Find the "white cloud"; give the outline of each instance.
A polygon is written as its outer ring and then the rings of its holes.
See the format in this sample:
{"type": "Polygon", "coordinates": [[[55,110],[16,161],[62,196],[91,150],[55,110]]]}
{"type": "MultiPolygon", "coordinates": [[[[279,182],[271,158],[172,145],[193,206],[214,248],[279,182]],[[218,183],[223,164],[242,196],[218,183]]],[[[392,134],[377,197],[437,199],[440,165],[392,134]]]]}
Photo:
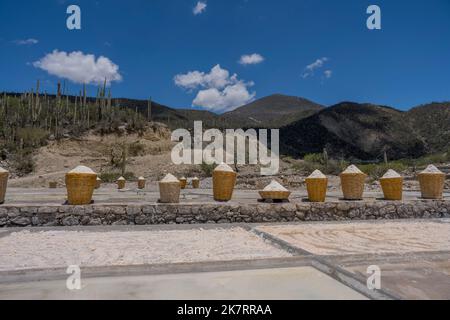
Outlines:
{"type": "Polygon", "coordinates": [[[262,55],[256,53],[249,55],[245,55],[241,56],[239,63],[243,65],[259,64],[260,63],[264,61],[264,57],[262,55]]]}
{"type": "Polygon", "coordinates": [[[318,69],[322,68],[327,61],[330,60],[326,57],[325,57],[317,59],[315,62],[314,62],[310,64],[305,67],[305,71],[302,76],[304,78],[314,75],[315,70],[318,69]]]}
{"type": "Polygon", "coordinates": [[[34,45],[40,42],[38,40],[33,38],[28,38],[30,39],[16,40],[14,42],[15,44],[20,45],[34,45]]]}
{"type": "Polygon", "coordinates": [[[174,81],[177,86],[191,91],[195,89],[199,90],[192,104],[193,106],[197,106],[214,111],[229,111],[252,101],[257,93],[251,92],[247,89],[255,84],[252,82],[246,82],[239,80],[237,74],[230,75],[229,71],[222,68],[219,64],[212,68],[210,72],[206,73],[198,71],[192,71],[185,74],[179,74],[174,77],[174,81]]]}
{"type": "Polygon", "coordinates": [[[196,5],[193,10],[193,14],[196,15],[202,14],[205,10],[206,12],[207,4],[205,1],[198,1],[196,5]]]}
{"type": "Polygon", "coordinates": [[[331,70],[325,70],[324,73],[325,78],[329,79],[330,78],[332,77],[333,71],[331,70]]]}
{"type": "Polygon", "coordinates": [[[46,71],[50,74],[58,77],[67,79],[77,83],[95,84],[102,83],[106,80],[108,85],[114,81],[121,81],[122,77],[119,72],[119,66],[115,64],[109,59],[103,56],[97,58],[91,54],[85,54],[80,51],[76,51],[69,53],[62,51],[55,50],[41,59],[33,63],[34,67],[39,68],[46,71]]]}

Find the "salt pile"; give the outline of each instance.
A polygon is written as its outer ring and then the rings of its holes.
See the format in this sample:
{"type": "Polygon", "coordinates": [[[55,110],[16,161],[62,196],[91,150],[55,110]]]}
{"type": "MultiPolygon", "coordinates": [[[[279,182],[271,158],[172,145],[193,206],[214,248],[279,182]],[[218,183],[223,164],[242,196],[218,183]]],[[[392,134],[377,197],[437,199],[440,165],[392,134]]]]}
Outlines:
{"type": "Polygon", "coordinates": [[[179,183],[179,181],[176,177],[171,174],[167,174],[161,181],[163,183],[179,183]]]}
{"type": "Polygon", "coordinates": [[[274,191],[286,192],[290,191],[288,190],[279,183],[277,181],[273,180],[270,184],[263,189],[263,191],[267,192],[270,191],[274,191]]]}
{"type": "Polygon", "coordinates": [[[316,170],[306,179],[326,179],[326,177],[320,170],[316,170]]]}
{"type": "Polygon", "coordinates": [[[234,172],[234,170],[228,165],[224,163],[220,164],[220,165],[216,167],[214,171],[229,172],[234,172]]]}
{"type": "Polygon", "coordinates": [[[359,168],[354,165],[350,165],[343,173],[344,174],[363,174],[363,173],[359,168]]]}
{"type": "Polygon", "coordinates": [[[141,181],[145,180],[145,178],[141,176],[142,177],[140,177],[137,179],[141,181]]]}
{"type": "Polygon", "coordinates": [[[77,173],[88,174],[96,174],[93,170],[85,166],[79,166],[69,172],[69,174],[77,173]]]}
{"type": "Polygon", "coordinates": [[[420,173],[429,174],[443,174],[443,172],[438,169],[438,168],[433,165],[429,165],[425,170],[420,173]]]}
{"type": "Polygon", "coordinates": [[[0,168],[0,173],[7,173],[9,172],[1,167],[0,168]]]}
{"type": "Polygon", "coordinates": [[[395,171],[391,169],[390,168],[382,178],[383,179],[400,178],[401,178],[401,175],[399,174],[395,171]]]}
{"type": "Polygon", "coordinates": [[[125,181],[125,178],[123,177],[121,177],[117,180],[120,181],[125,181]]]}

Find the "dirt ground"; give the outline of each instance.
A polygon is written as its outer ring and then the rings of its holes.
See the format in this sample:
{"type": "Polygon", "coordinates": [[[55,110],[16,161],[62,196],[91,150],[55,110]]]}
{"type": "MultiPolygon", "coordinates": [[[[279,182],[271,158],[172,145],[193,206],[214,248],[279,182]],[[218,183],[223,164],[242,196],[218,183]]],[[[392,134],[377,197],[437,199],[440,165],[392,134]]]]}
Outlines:
{"type": "MultiPolygon", "coordinates": [[[[49,182],[56,181],[59,187],[64,187],[64,181],[65,173],[79,165],[85,165],[99,173],[120,171],[120,169],[111,165],[113,151],[117,154],[120,144],[124,142],[128,145],[135,144],[140,148],[137,154],[128,154],[126,172],[132,172],[136,177],[143,176],[149,181],[159,181],[166,173],[171,173],[180,178],[184,176],[188,178],[198,177],[202,178],[202,187],[211,187],[211,177],[198,165],[173,165],[171,158],[171,151],[174,145],[170,140],[170,131],[165,127],[149,128],[142,137],[135,134],[127,134],[120,136],[114,134],[101,136],[91,133],[86,135],[79,139],[70,138],[58,141],[52,141],[46,146],[39,149],[34,156],[36,166],[33,173],[24,177],[10,176],[9,187],[49,187],[49,182]]],[[[299,175],[294,168],[293,160],[286,161],[281,157],[279,174],[275,177],[261,177],[259,166],[237,166],[238,174],[238,180],[237,187],[243,189],[261,190],[275,178],[284,185],[292,190],[305,188],[304,175],[299,175]]],[[[338,191],[340,187],[340,179],[336,176],[329,176],[329,191],[338,191]]],[[[405,190],[419,190],[419,184],[412,179],[405,179],[405,190]]],[[[376,191],[380,190],[379,182],[369,182],[366,186],[367,191],[376,191]]]]}

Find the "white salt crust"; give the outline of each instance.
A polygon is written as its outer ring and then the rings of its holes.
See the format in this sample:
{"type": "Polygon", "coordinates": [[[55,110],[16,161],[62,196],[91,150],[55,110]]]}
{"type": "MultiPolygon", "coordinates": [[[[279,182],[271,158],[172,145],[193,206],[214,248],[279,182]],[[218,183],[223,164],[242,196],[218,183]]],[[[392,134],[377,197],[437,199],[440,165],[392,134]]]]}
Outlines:
{"type": "Polygon", "coordinates": [[[429,165],[425,170],[420,173],[433,174],[442,174],[443,172],[438,169],[438,168],[433,165],[429,165]]]}
{"type": "Polygon", "coordinates": [[[234,172],[234,170],[228,165],[224,163],[220,164],[220,165],[216,167],[214,171],[230,172],[234,172]]]}
{"type": "Polygon", "coordinates": [[[127,180],[123,177],[121,177],[117,180],[120,181],[124,181],[127,180]]]}
{"type": "Polygon", "coordinates": [[[273,180],[270,184],[263,189],[263,191],[280,191],[284,192],[289,191],[279,183],[277,181],[273,180]]]}
{"type": "Polygon", "coordinates": [[[140,177],[137,179],[141,181],[145,180],[145,178],[141,176],[142,177],[140,177]]]}
{"type": "Polygon", "coordinates": [[[399,174],[395,171],[391,169],[389,169],[384,175],[382,178],[382,179],[397,178],[401,178],[401,175],[399,174]]]}
{"type": "Polygon", "coordinates": [[[320,170],[316,170],[307,178],[312,179],[326,179],[326,177],[320,170]]]}
{"type": "Polygon", "coordinates": [[[68,172],[71,173],[77,173],[92,174],[96,174],[93,170],[85,166],[77,166],[76,168],[68,172]]]}
{"type": "Polygon", "coordinates": [[[363,173],[359,168],[354,165],[351,165],[342,173],[347,174],[353,174],[357,173],[359,174],[363,174],[363,173]]]}
{"type": "Polygon", "coordinates": [[[0,168],[0,173],[7,173],[9,172],[1,167],[0,168]]]}
{"type": "Polygon", "coordinates": [[[163,183],[169,183],[178,182],[179,184],[179,180],[176,177],[171,174],[167,174],[161,181],[163,183]]]}

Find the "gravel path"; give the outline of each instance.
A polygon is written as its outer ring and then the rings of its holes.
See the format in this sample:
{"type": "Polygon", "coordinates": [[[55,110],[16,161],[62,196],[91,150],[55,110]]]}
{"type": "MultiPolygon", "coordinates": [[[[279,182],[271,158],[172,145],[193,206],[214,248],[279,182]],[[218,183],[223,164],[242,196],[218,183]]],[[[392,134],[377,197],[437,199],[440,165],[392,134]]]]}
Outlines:
{"type": "Polygon", "coordinates": [[[49,231],[37,232],[23,231],[11,234],[0,239],[0,271],[42,268],[66,267],[70,265],[89,266],[109,266],[211,261],[250,259],[277,257],[289,257],[290,254],[267,243],[256,235],[241,228],[206,230],[202,229],[169,231],[118,231],[105,232],[83,231],[49,231]]]}

